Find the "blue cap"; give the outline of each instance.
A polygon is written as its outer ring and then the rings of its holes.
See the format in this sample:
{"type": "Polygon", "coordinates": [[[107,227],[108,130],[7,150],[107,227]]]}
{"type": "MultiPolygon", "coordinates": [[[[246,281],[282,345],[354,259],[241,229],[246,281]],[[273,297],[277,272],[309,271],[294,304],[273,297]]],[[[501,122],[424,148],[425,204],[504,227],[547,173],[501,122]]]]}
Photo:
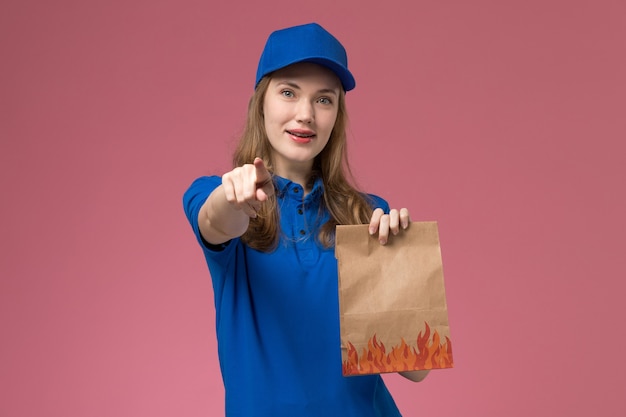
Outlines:
{"type": "Polygon", "coordinates": [[[342,45],[336,38],[317,23],[306,24],[278,30],[270,34],[260,59],[257,71],[255,87],[264,76],[289,65],[301,62],[309,62],[318,64],[326,67],[333,71],[339,78],[345,91],[352,90],[355,86],[355,80],[348,68],[346,51],[342,45]]]}

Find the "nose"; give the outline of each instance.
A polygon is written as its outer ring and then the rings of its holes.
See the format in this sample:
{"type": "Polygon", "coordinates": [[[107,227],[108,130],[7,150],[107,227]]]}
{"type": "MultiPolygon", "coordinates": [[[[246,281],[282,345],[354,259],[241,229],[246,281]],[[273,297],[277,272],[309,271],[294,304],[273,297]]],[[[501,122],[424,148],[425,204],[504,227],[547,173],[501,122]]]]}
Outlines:
{"type": "Polygon", "coordinates": [[[314,108],[311,102],[307,100],[300,100],[297,107],[296,114],[296,120],[301,123],[310,124],[314,119],[314,108]]]}

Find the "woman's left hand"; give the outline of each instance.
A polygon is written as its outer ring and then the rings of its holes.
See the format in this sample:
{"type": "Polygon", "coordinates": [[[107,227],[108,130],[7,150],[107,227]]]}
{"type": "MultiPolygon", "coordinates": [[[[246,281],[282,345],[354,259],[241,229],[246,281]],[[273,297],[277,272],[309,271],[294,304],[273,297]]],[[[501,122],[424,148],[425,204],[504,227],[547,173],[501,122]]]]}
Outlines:
{"type": "Polygon", "coordinates": [[[390,231],[395,235],[399,233],[401,229],[407,229],[410,222],[409,211],[405,208],[401,208],[400,210],[394,209],[390,210],[389,214],[385,214],[381,207],[374,210],[369,226],[369,232],[371,236],[378,232],[378,236],[379,242],[383,245],[387,243],[390,231]]]}

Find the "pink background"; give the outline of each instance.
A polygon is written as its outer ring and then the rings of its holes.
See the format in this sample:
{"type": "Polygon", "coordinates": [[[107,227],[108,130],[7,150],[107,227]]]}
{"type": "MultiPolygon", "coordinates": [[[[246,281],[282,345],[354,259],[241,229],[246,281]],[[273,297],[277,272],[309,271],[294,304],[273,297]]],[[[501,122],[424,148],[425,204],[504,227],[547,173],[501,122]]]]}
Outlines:
{"type": "Polygon", "coordinates": [[[394,374],[385,377],[405,416],[487,416],[626,415],[625,259],[626,7],[623,1],[385,0],[383,8],[359,1],[318,0],[307,4],[284,0],[256,3],[156,0],[62,1],[4,0],[0,6],[0,179],[1,201],[0,278],[0,416],[35,416],[222,416],[223,392],[217,360],[211,285],[206,266],[182,212],[181,195],[195,176],[224,172],[242,124],[260,51],[271,29],[318,20],[346,45],[358,88],[349,94],[351,162],[362,187],[387,198],[393,206],[409,206],[414,220],[439,220],[456,368],[433,372],[425,382],[415,385],[394,374]]]}

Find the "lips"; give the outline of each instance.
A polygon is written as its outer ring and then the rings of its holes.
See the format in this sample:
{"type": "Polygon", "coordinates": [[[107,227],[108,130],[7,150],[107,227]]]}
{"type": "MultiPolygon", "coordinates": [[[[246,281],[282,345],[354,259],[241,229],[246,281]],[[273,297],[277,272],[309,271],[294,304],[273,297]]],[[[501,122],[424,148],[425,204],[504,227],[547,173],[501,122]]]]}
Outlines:
{"type": "Polygon", "coordinates": [[[287,130],[286,133],[290,135],[291,139],[296,143],[304,145],[310,143],[316,136],[315,132],[309,130],[301,129],[294,130],[287,130]]]}
{"type": "Polygon", "coordinates": [[[299,138],[310,139],[314,137],[315,133],[311,131],[307,130],[287,130],[287,133],[291,135],[299,138]]]}

